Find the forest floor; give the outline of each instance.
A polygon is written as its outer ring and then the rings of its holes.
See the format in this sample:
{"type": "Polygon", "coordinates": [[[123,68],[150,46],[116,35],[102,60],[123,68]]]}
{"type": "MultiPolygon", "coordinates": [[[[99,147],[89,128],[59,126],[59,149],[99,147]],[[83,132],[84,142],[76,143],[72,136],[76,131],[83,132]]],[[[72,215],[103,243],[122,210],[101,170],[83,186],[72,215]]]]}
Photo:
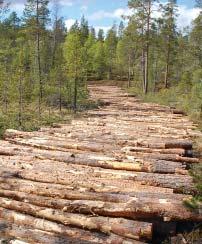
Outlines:
{"type": "Polygon", "coordinates": [[[193,164],[200,164],[200,154],[195,153],[193,149],[193,142],[202,138],[202,134],[194,123],[178,111],[165,106],[149,103],[144,103],[115,86],[90,85],[90,98],[95,101],[102,101],[102,108],[87,111],[83,116],[72,120],[71,124],[55,124],[50,127],[44,127],[34,132],[24,132],[13,130],[7,130],[0,146],[0,236],[17,239],[31,243],[146,243],[161,243],[168,237],[168,243],[195,243],[194,238],[201,238],[197,228],[196,236],[183,233],[202,221],[202,212],[200,204],[196,209],[189,209],[185,203],[191,200],[197,192],[193,178],[189,174],[189,170],[193,164]],[[179,233],[177,238],[171,239],[179,233]]]}

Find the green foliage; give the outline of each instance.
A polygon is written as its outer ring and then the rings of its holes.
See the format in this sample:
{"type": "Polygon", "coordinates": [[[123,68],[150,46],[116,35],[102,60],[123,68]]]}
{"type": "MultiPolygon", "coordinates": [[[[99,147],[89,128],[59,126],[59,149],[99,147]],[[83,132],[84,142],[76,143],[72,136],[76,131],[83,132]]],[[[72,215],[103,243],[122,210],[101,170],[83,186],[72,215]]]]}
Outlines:
{"type": "Polygon", "coordinates": [[[191,199],[192,200],[187,200],[184,202],[186,206],[193,210],[194,211],[196,211],[201,207],[202,203],[202,163],[201,163],[197,165],[194,165],[190,171],[190,173],[193,178],[196,185],[197,191],[197,192],[196,196],[191,199]]]}
{"type": "Polygon", "coordinates": [[[200,123],[202,115],[202,79],[201,14],[193,21],[192,28],[183,32],[178,32],[176,28],[176,22],[177,8],[176,1],[169,1],[161,6],[162,18],[158,19],[151,16],[156,1],[130,0],[128,5],[134,13],[128,17],[128,23],[125,27],[122,21],[118,28],[114,25],[105,35],[101,28],[96,35],[95,28],[88,26],[88,22],[83,15],[80,21],[76,21],[69,31],[66,30],[63,18],[59,16],[57,6],[54,11],[53,28],[49,29],[50,21],[50,11],[48,7],[49,0],[28,0],[25,6],[23,17],[20,19],[14,11],[5,17],[8,7],[4,4],[0,5],[0,21],[0,112],[2,116],[2,131],[5,126],[25,128],[31,127],[31,120],[38,120],[34,127],[44,123],[44,118],[52,116],[46,116],[46,110],[57,111],[61,114],[65,110],[69,111],[69,109],[80,110],[94,106],[88,100],[87,81],[92,80],[104,80],[109,79],[124,80],[123,84],[128,83],[132,90],[142,96],[145,100],[178,107],[187,112],[191,117],[200,123]],[[149,92],[146,96],[142,94],[143,88],[149,92]],[[10,117],[10,125],[8,121],[10,117]]]}

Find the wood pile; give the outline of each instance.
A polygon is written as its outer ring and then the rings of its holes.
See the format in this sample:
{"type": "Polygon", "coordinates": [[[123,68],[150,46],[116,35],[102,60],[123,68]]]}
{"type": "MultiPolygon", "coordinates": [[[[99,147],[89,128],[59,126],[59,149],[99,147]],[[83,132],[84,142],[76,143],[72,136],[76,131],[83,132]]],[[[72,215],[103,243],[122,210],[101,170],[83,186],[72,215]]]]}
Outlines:
{"type": "Polygon", "coordinates": [[[153,236],[154,230],[164,226],[164,232],[174,232],[173,224],[184,221],[202,221],[202,217],[199,210],[194,212],[190,210],[184,205],[184,201],[191,199],[196,192],[193,180],[188,171],[191,165],[199,163],[199,159],[194,157],[192,137],[202,136],[200,132],[194,131],[195,125],[185,116],[167,107],[151,104],[143,103],[123,92],[120,88],[103,86],[90,86],[92,100],[102,100],[107,106],[87,112],[83,119],[74,119],[71,124],[57,124],[48,128],[43,128],[35,132],[22,132],[8,129],[0,146],[0,236],[19,239],[31,243],[118,243],[151,243],[153,236]]]}

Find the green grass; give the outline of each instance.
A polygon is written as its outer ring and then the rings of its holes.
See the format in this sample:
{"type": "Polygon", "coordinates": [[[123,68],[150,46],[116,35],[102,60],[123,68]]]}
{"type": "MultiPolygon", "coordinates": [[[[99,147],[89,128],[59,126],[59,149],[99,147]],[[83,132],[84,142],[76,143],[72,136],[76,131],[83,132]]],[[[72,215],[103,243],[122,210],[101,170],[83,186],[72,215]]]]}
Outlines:
{"type": "Polygon", "coordinates": [[[177,108],[185,112],[191,119],[192,120],[198,124],[198,128],[202,131],[202,83],[200,83],[186,89],[186,85],[180,85],[173,87],[169,89],[163,89],[158,92],[149,92],[146,96],[139,88],[133,87],[129,89],[129,92],[136,95],[141,98],[144,102],[150,102],[168,106],[177,108]]]}
{"type": "Polygon", "coordinates": [[[82,99],[84,100],[78,101],[78,107],[77,114],[74,113],[71,108],[65,108],[63,107],[61,112],[57,107],[52,106],[52,107],[43,104],[42,109],[41,115],[39,118],[38,108],[38,104],[36,103],[29,104],[29,106],[24,107],[22,115],[21,124],[20,126],[19,113],[17,109],[19,104],[9,104],[9,108],[7,112],[0,110],[0,138],[2,138],[4,133],[6,129],[13,129],[25,131],[34,131],[38,130],[41,126],[51,126],[55,123],[69,123],[73,118],[82,116],[82,112],[84,112],[90,109],[94,109],[100,107],[100,101],[96,102],[86,99],[82,99]]]}

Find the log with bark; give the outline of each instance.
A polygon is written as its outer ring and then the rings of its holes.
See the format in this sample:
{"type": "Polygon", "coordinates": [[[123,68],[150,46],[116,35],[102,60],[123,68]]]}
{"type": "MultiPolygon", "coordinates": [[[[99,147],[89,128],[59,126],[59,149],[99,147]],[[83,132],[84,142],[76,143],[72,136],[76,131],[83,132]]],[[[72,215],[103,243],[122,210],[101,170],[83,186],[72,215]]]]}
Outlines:
{"type": "Polygon", "coordinates": [[[79,214],[70,213],[55,209],[51,208],[40,207],[32,204],[17,201],[5,198],[0,198],[0,207],[16,211],[23,211],[23,213],[36,217],[42,218],[69,226],[73,226],[90,230],[96,230],[108,234],[112,233],[126,238],[130,238],[135,240],[140,239],[140,236],[145,236],[151,239],[152,228],[152,224],[146,223],[138,222],[121,218],[110,218],[99,216],[91,216],[79,214]]]}
{"type": "MultiPolygon", "coordinates": [[[[97,200],[95,195],[94,199],[89,200],[85,200],[85,196],[80,195],[80,200],[71,200],[56,198],[49,197],[45,197],[34,194],[30,194],[16,191],[0,190],[0,196],[5,198],[14,199],[18,201],[33,204],[37,206],[58,209],[64,211],[64,212],[88,214],[96,216],[96,215],[112,217],[127,217],[133,219],[151,219],[156,217],[160,219],[181,220],[194,220],[198,221],[202,220],[202,218],[196,213],[192,212],[183,205],[183,200],[190,200],[192,196],[178,195],[172,194],[174,195],[153,196],[146,193],[144,194],[136,194],[134,193],[130,196],[125,195],[125,202],[121,201],[122,195],[114,196],[120,199],[120,202],[111,202],[107,199],[113,198],[113,194],[108,194],[108,198],[102,198],[102,200],[97,200]]],[[[142,238],[148,239],[147,227],[146,223],[137,222],[137,229],[141,227],[142,238]]]]}
{"type": "Polygon", "coordinates": [[[40,171],[32,169],[32,171],[24,169],[22,170],[16,170],[11,168],[1,167],[0,170],[1,177],[0,178],[0,182],[2,177],[5,181],[6,178],[18,178],[41,182],[46,183],[50,183],[66,185],[72,187],[75,185],[82,187],[90,186],[96,189],[101,185],[101,186],[105,185],[109,187],[115,188],[123,186],[125,189],[136,188],[140,185],[157,186],[165,188],[170,188],[174,190],[174,192],[181,193],[179,192],[193,193],[197,191],[191,176],[187,175],[163,174],[139,172],[133,173],[128,174],[128,173],[102,169],[103,170],[95,171],[91,170],[91,174],[87,175],[86,176],[85,171],[79,171],[63,172],[60,170],[51,171],[47,169],[44,169],[40,171]]]}
{"type": "Polygon", "coordinates": [[[35,229],[26,228],[21,226],[19,226],[12,224],[6,223],[3,219],[1,222],[0,220],[0,225],[2,229],[2,232],[0,229],[0,234],[2,237],[9,238],[17,238],[26,242],[36,244],[40,243],[41,244],[76,244],[74,243],[82,244],[101,243],[112,244],[116,243],[117,244],[142,244],[146,242],[137,241],[125,238],[118,237],[115,235],[113,235],[109,238],[100,237],[103,239],[95,239],[94,237],[90,237],[90,241],[81,240],[74,238],[65,237],[51,232],[43,231],[35,229]],[[98,241],[102,240],[102,242],[98,241]]]}
{"type": "MultiPolygon", "coordinates": [[[[184,206],[184,201],[192,198],[188,193],[196,193],[193,180],[188,171],[192,163],[199,163],[199,159],[192,157],[193,144],[190,140],[190,135],[197,136],[191,131],[196,126],[182,115],[173,114],[170,108],[154,104],[141,103],[125,95],[119,88],[103,86],[99,87],[91,87],[93,99],[100,99],[109,106],[87,112],[85,120],[74,119],[71,124],[56,125],[33,132],[21,132],[13,130],[7,130],[5,134],[6,141],[2,142],[0,148],[0,219],[6,235],[35,243],[50,243],[49,238],[54,243],[135,243],[152,239],[152,226],[156,227],[157,222],[167,224],[163,226],[182,221],[202,221],[202,216],[199,209],[193,212],[184,206]]],[[[165,227],[167,235],[169,230],[165,227]]]]}
{"type": "MultiPolygon", "coordinates": [[[[66,226],[55,222],[49,221],[45,219],[37,218],[30,215],[24,214],[11,210],[6,209],[4,208],[0,208],[0,219],[4,219],[3,220],[5,226],[4,229],[5,232],[5,227],[11,225],[9,226],[15,225],[19,230],[21,226],[21,228],[26,229],[39,230],[53,235],[49,241],[53,241],[52,237],[56,236],[59,237],[67,243],[71,242],[74,243],[111,243],[122,243],[127,240],[131,243],[136,243],[136,241],[129,239],[113,234],[105,234],[97,232],[92,232],[85,230],[73,227],[66,226]]],[[[11,236],[10,232],[7,234],[11,236]]],[[[24,239],[27,241],[29,239],[24,239]]],[[[3,231],[3,228],[0,230],[3,231]]],[[[141,234],[140,237],[141,239],[141,234]]]]}
{"type": "Polygon", "coordinates": [[[131,160],[127,159],[121,161],[114,158],[106,157],[102,157],[98,155],[90,155],[74,153],[74,154],[66,152],[60,152],[39,150],[35,149],[31,151],[25,147],[23,152],[15,149],[17,148],[11,148],[7,147],[3,149],[0,148],[0,155],[9,156],[15,156],[15,157],[5,158],[2,157],[1,165],[14,165],[12,161],[16,160],[15,161],[15,166],[19,165],[21,167],[30,161],[30,156],[33,155],[33,159],[34,163],[29,162],[36,167],[40,167],[40,162],[43,163],[43,161],[47,164],[47,168],[55,166],[60,167],[64,169],[73,166],[73,164],[78,165],[85,165],[93,167],[99,167],[107,169],[111,169],[133,171],[141,172],[164,173],[172,173],[187,174],[186,167],[187,166],[180,162],[175,162],[163,160],[146,160],[140,158],[131,160]],[[48,161],[44,159],[54,160],[54,162],[48,161]],[[19,158],[19,164],[17,159],[17,155],[19,158]],[[37,157],[38,161],[34,158],[37,157]]]}

